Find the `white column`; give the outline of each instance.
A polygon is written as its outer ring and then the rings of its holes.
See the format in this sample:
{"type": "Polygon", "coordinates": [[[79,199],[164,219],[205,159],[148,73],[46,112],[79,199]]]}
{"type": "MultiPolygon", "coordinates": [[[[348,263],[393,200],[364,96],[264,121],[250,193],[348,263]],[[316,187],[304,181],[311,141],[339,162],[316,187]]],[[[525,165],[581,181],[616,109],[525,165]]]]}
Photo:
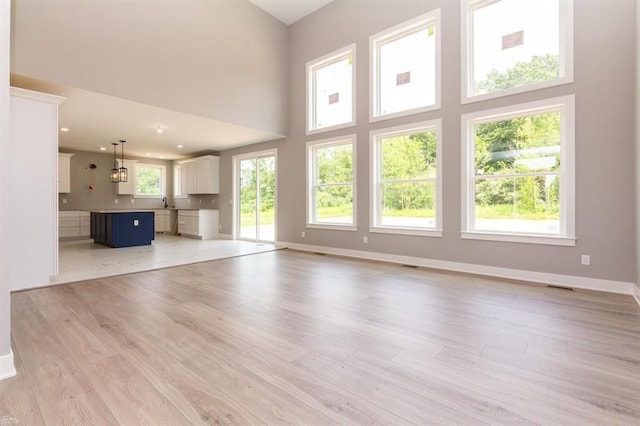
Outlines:
{"type": "MultiPolygon", "coordinates": [[[[10,282],[9,263],[10,256],[9,237],[10,227],[9,220],[10,174],[9,159],[7,155],[0,155],[0,380],[16,375],[10,343],[10,282]]],[[[9,150],[9,122],[10,100],[9,80],[10,64],[10,22],[11,0],[0,0],[0,152],[5,153],[9,150]]]]}

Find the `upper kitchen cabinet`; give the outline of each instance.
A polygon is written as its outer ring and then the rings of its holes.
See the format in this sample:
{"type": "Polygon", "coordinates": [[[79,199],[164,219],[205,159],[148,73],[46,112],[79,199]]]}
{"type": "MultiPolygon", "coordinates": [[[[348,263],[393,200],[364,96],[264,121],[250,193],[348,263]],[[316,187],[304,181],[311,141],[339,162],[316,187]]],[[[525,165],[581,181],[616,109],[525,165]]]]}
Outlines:
{"type": "Polygon", "coordinates": [[[71,193],[70,176],[70,169],[71,171],[70,163],[71,157],[75,154],[67,153],[58,153],[58,193],[71,193]]]}
{"type": "Polygon", "coordinates": [[[136,186],[135,180],[136,174],[135,169],[137,160],[118,160],[118,168],[123,161],[124,167],[128,169],[128,177],[127,182],[123,182],[117,183],[117,195],[134,195],[136,186]]]}
{"type": "Polygon", "coordinates": [[[177,162],[180,164],[180,192],[183,194],[219,194],[219,156],[207,155],[177,162]]]}

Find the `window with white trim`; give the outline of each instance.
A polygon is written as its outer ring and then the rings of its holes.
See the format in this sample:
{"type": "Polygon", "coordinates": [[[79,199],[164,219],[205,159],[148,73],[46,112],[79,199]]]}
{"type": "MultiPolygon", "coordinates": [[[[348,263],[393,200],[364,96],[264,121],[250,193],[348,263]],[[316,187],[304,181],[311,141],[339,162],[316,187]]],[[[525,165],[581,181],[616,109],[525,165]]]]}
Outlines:
{"type": "Polygon", "coordinates": [[[356,221],[355,194],[355,147],[356,135],[342,137],[307,143],[307,166],[308,172],[307,207],[307,227],[338,227],[355,230],[356,221]]]}
{"type": "Polygon", "coordinates": [[[467,102],[573,82],[573,0],[463,0],[462,27],[463,59],[463,102],[467,102]]]}
{"type": "Polygon", "coordinates": [[[463,131],[463,238],[485,239],[565,245],[575,245],[574,218],[575,214],[574,129],[574,96],[567,96],[542,101],[462,115],[463,131]]]}
{"type": "Polygon", "coordinates": [[[371,232],[378,232],[438,236],[442,236],[441,227],[441,161],[440,157],[441,143],[441,120],[435,120],[371,132],[371,169],[372,173],[371,216],[371,232]]]}
{"type": "Polygon", "coordinates": [[[177,164],[173,166],[173,180],[174,198],[188,198],[188,194],[182,194],[181,191],[181,164],[177,164]]]}
{"type": "Polygon", "coordinates": [[[371,121],[416,113],[440,108],[440,10],[438,9],[429,13],[370,37],[371,61],[371,121]]]}
{"type": "Polygon", "coordinates": [[[135,168],[135,196],[142,198],[161,198],[166,196],[166,166],[157,164],[136,163],[135,168]]]}
{"type": "Polygon", "coordinates": [[[347,127],[355,124],[355,102],[354,98],[355,88],[355,43],[316,60],[307,63],[307,134],[347,127]]]}

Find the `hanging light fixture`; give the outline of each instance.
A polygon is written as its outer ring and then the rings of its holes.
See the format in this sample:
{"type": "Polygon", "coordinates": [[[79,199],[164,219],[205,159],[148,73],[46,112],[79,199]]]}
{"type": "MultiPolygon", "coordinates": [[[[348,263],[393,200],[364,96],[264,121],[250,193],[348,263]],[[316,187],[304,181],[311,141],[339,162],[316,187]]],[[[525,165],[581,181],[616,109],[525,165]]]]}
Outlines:
{"type": "Polygon", "coordinates": [[[116,149],[117,143],[112,143],[114,152],[114,162],[113,167],[110,172],[110,179],[111,183],[118,183],[120,180],[120,175],[118,167],[118,164],[116,156],[116,149]]]}
{"type": "Polygon", "coordinates": [[[121,146],[122,147],[121,156],[122,161],[121,162],[121,166],[119,169],[119,181],[122,182],[127,182],[128,178],[128,171],[126,167],[124,167],[124,145],[126,141],[124,140],[120,140],[121,146]]]}

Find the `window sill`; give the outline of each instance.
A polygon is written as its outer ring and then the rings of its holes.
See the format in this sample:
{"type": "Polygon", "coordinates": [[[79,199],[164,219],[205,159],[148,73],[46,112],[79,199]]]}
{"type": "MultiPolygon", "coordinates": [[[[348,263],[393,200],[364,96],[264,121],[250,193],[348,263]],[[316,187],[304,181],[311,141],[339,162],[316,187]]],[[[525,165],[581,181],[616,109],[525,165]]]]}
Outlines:
{"type": "Polygon", "coordinates": [[[316,229],[334,230],[345,231],[357,231],[357,226],[353,225],[349,225],[322,223],[307,223],[305,228],[316,229]]]}
{"type": "Polygon", "coordinates": [[[339,124],[327,127],[321,128],[311,129],[307,129],[306,134],[307,135],[311,135],[329,132],[335,130],[337,130],[352,127],[356,125],[356,123],[354,119],[353,121],[346,123],[339,124]]]}
{"type": "Polygon", "coordinates": [[[476,102],[508,96],[516,94],[534,91],[547,88],[569,84],[574,82],[573,75],[560,78],[526,85],[507,89],[504,89],[489,93],[476,95],[471,95],[465,96],[463,91],[461,102],[463,104],[468,104],[476,102]]]}
{"type": "Polygon", "coordinates": [[[133,194],[133,198],[138,199],[161,199],[167,196],[163,195],[149,195],[139,194],[135,194],[134,196],[133,194]]]}
{"type": "Polygon", "coordinates": [[[441,238],[443,236],[443,232],[440,230],[430,229],[410,228],[388,227],[370,227],[368,232],[373,233],[395,234],[402,235],[420,236],[431,237],[437,237],[441,238]]]}
{"type": "Polygon", "coordinates": [[[183,195],[174,195],[173,199],[185,199],[189,198],[189,195],[185,195],[187,194],[183,195]]]}
{"type": "Polygon", "coordinates": [[[461,239],[467,239],[491,241],[510,242],[534,244],[551,245],[575,247],[576,243],[576,239],[571,237],[549,236],[528,235],[499,233],[479,232],[461,232],[461,239]]]}
{"type": "Polygon", "coordinates": [[[370,115],[369,122],[372,123],[386,120],[408,116],[426,112],[436,111],[442,108],[439,102],[438,103],[431,105],[405,110],[399,111],[392,113],[376,115],[372,113],[370,115]]]}

